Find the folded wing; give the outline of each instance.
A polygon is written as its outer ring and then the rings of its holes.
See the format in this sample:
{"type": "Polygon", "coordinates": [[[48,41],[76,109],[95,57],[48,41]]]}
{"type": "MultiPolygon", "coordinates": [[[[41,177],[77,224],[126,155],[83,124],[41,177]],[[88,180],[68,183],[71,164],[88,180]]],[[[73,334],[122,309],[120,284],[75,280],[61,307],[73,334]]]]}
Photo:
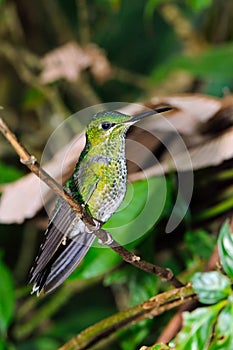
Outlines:
{"type": "Polygon", "coordinates": [[[29,283],[33,283],[32,293],[36,292],[38,295],[43,289],[44,293],[49,293],[59,286],[72,272],[82,260],[95,238],[95,235],[85,229],[85,226],[81,220],[77,220],[76,214],[68,204],[64,201],[60,200],[59,199],[45,234],[45,241],[41,244],[39,253],[35,261],[35,263],[30,273],[30,278],[29,283]]]}

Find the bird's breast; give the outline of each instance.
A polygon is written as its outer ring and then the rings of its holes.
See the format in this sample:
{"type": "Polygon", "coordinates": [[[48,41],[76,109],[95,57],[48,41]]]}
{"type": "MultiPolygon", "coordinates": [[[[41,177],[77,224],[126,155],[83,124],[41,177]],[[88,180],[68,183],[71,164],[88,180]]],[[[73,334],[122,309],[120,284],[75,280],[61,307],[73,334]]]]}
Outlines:
{"type": "Polygon", "coordinates": [[[101,156],[95,156],[92,160],[92,168],[95,175],[95,183],[89,184],[89,187],[93,186],[91,191],[93,191],[88,199],[87,203],[88,209],[93,217],[98,220],[102,222],[106,222],[118,208],[124,198],[126,190],[127,180],[127,170],[125,157],[121,157],[116,159],[110,156],[109,157],[101,156]]]}

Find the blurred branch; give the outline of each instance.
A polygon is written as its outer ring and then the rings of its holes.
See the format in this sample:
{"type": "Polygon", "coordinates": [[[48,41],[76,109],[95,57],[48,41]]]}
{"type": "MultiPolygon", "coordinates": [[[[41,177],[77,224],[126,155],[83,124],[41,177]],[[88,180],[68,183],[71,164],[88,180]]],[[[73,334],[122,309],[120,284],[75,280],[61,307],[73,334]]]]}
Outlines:
{"type": "Polygon", "coordinates": [[[141,74],[133,72],[130,71],[120,67],[112,66],[112,79],[114,79],[128,85],[134,86],[141,89],[146,92],[152,90],[155,83],[145,76],[141,74]]]}
{"type": "Polygon", "coordinates": [[[177,3],[165,2],[160,5],[159,10],[165,20],[171,25],[183,44],[186,52],[192,54],[195,52],[200,52],[207,45],[204,39],[204,37],[197,33],[193,28],[189,19],[185,17],[184,13],[182,11],[179,7],[177,3]]]}
{"type": "Polygon", "coordinates": [[[91,36],[89,23],[88,16],[88,11],[87,4],[85,0],[76,0],[77,11],[77,15],[79,28],[79,40],[82,46],[83,45],[84,46],[90,43],[91,41],[91,36]]]}
{"type": "Polygon", "coordinates": [[[44,0],[42,5],[45,9],[49,19],[50,28],[54,30],[55,31],[58,44],[63,44],[68,41],[74,38],[74,36],[73,32],[70,27],[69,21],[61,7],[60,3],[55,0],[52,0],[48,1],[44,0]]]}
{"type": "MultiPolygon", "coordinates": [[[[192,55],[195,53],[199,53],[205,49],[208,45],[203,35],[195,30],[190,21],[185,15],[185,13],[177,3],[168,1],[164,1],[158,6],[158,10],[164,19],[173,29],[180,41],[183,46],[184,52],[188,55],[192,55]]],[[[175,71],[171,72],[163,82],[155,85],[153,92],[154,95],[158,94],[161,95],[166,94],[170,94],[182,92],[189,90],[192,85],[193,81],[193,76],[189,73],[185,71],[179,70],[178,71],[174,70],[175,71]],[[174,81],[176,82],[174,85],[174,81]]]]}
{"type": "Polygon", "coordinates": [[[8,2],[5,7],[1,7],[1,16],[2,14],[1,20],[3,20],[6,30],[7,30],[8,38],[9,40],[9,36],[13,38],[14,43],[23,42],[24,40],[24,35],[23,31],[17,12],[15,4],[12,2],[8,2]]]}
{"type": "Polygon", "coordinates": [[[87,280],[71,281],[63,285],[59,290],[48,302],[43,304],[39,306],[35,313],[33,313],[34,309],[33,308],[36,304],[40,304],[41,299],[32,297],[28,299],[20,305],[17,313],[17,317],[18,321],[13,329],[13,333],[14,337],[18,340],[24,339],[30,335],[35,329],[45,322],[54,314],[74,295],[72,294],[79,292],[100,280],[100,276],[95,278],[91,278],[87,280]],[[22,320],[24,316],[28,314],[29,310],[31,315],[30,318],[30,322],[23,322],[22,320]]]}
{"type": "MultiPolygon", "coordinates": [[[[42,82],[38,73],[43,69],[40,58],[30,52],[29,50],[22,48],[23,34],[19,37],[18,33],[23,33],[14,5],[8,8],[9,14],[13,14],[15,19],[14,26],[8,25],[9,29],[12,33],[13,38],[16,43],[13,44],[5,41],[0,41],[0,54],[7,59],[15,69],[22,81],[40,91],[44,97],[48,100],[57,115],[64,117],[66,117],[71,114],[63,102],[55,85],[51,86],[42,82]]],[[[49,2],[44,1],[43,5],[48,15],[53,28],[57,36],[59,44],[64,44],[73,40],[75,36],[68,23],[66,18],[61,9],[59,4],[56,1],[52,0],[49,2]]],[[[75,81],[69,88],[75,97],[75,103],[77,103],[77,96],[84,107],[101,103],[101,102],[85,75],[81,75],[79,80],[75,81]]],[[[85,7],[85,3],[79,5],[81,9],[80,17],[84,18],[85,7]]],[[[85,20],[79,26],[83,33],[83,25],[89,21],[85,20]]],[[[85,44],[89,44],[91,41],[86,41],[85,44]]],[[[87,35],[85,40],[87,40],[89,37],[87,35]]],[[[5,20],[10,16],[6,16],[5,20]]]]}
{"type": "Polygon", "coordinates": [[[103,339],[112,335],[117,331],[126,327],[128,327],[142,320],[154,317],[164,312],[180,305],[190,300],[196,299],[196,295],[191,286],[187,285],[178,289],[171,290],[153,297],[148,300],[133,307],[120,312],[106,319],[105,319],[86,329],[73,338],[58,350],[82,350],[94,345],[103,339]]]}
{"type": "Polygon", "coordinates": [[[160,267],[147,262],[141,259],[133,253],[130,252],[113,239],[108,232],[100,228],[100,224],[98,223],[86,213],[85,209],[78,203],[73,200],[63,189],[61,185],[56,182],[46,171],[41,168],[35,157],[28,152],[19,142],[14,134],[10,130],[1,118],[0,121],[0,130],[5,137],[11,144],[19,156],[22,163],[26,165],[29,169],[43,181],[58,195],[69,204],[76,213],[78,218],[82,220],[85,224],[101,241],[112,249],[122,257],[127,262],[139,268],[140,269],[160,277],[168,282],[175,287],[180,287],[184,285],[178,280],[177,280],[173,273],[170,269],[160,267]]]}
{"type": "Polygon", "coordinates": [[[22,237],[22,241],[20,247],[16,266],[14,270],[14,275],[16,276],[17,280],[21,281],[27,279],[27,275],[28,271],[25,270],[25,266],[29,266],[34,256],[34,250],[36,246],[37,235],[35,233],[36,227],[34,222],[32,221],[27,221],[24,228],[22,237]],[[27,248],[30,247],[30,250],[27,248]]]}
{"type": "Polygon", "coordinates": [[[75,99],[78,97],[81,102],[81,105],[85,107],[91,105],[101,104],[101,100],[95,92],[88,80],[86,74],[81,74],[81,79],[77,79],[74,83],[70,83],[69,86],[70,93],[74,95],[75,99]]]}
{"type": "Polygon", "coordinates": [[[53,88],[48,86],[42,85],[37,77],[32,70],[39,71],[41,68],[39,59],[33,54],[28,51],[28,50],[17,47],[15,47],[7,42],[0,40],[0,54],[4,56],[12,65],[15,69],[20,78],[26,83],[40,91],[50,103],[52,107],[58,115],[62,115],[64,117],[68,116],[70,113],[65,106],[54,86],[53,88]]]}

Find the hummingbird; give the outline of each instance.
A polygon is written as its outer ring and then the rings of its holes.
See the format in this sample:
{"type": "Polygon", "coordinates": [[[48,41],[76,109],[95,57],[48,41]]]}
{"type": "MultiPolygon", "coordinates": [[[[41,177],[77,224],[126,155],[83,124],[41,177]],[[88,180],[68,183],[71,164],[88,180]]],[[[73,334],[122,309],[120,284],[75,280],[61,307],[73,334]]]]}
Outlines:
{"type": "MultiPolygon", "coordinates": [[[[64,186],[64,190],[77,202],[84,207],[87,214],[101,225],[107,221],[119,207],[125,196],[127,185],[127,170],[125,148],[125,142],[126,134],[130,126],[145,117],[158,113],[166,112],[171,109],[169,106],[155,110],[148,111],[133,116],[127,115],[117,111],[105,111],[95,114],[88,125],[86,131],[86,143],[75,167],[73,173],[64,186]]],[[[75,212],[64,199],[59,198],[51,215],[38,255],[30,272],[29,283],[33,283],[32,292],[38,295],[43,291],[44,294],[50,293],[58,287],[73,271],[79,264],[88,251],[96,236],[85,224],[82,220],[78,218],[75,212]]]]}

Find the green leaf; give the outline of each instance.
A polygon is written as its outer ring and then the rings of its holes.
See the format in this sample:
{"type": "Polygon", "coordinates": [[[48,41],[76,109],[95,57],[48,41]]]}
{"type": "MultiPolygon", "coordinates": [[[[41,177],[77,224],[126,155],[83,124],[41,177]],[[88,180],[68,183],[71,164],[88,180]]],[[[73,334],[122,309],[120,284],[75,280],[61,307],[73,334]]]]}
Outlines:
{"type": "MultiPolygon", "coordinates": [[[[115,270],[113,273],[116,276],[112,279],[119,284],[120,280],[130,293],[127,293],[128,299],[128,305],[133,306],[138,304],[143,301],[148,299],[154,295],[155,295],[158,290],[156,283],[156,276],[151,275],[137,269],[135,269],[131,266],[126,266],[120,270],[124,270],[124,276],[121,272],[120,276],[115,270]],[[119,276],[119,280],[116,280],[117,276],[119,276]]],[[[128,329],[120,331],[119,334],[121,346],[122,350],[133,350],[137,348],[139,343],[143,341],[148,334],[150,329],[151,320],[145,320],[134,325],[128,329]]],[[[107,279],[111,281],[112,272],[111,271],[107,279]]]]}
{"type": "Polygon", "coordinates": [[[73,272],[69,279],[71,280],[73,279],[92,278],[100,276],[107,272],[117,265],[122,260],[120,256],[109,248],[100,246],[99,248],[91,247],[83,262],[78,269],[73,272]]]}
{"type": "MultiPolygon", "coordinates": [[[[7,345],[5,341],[6,340],[1,339],[1,336],[0,339],[0,350],[6,350],[7,349],[7,345]]],[[[1,2],[0,4],[1,6],[1,2]]]]}
{"type": "Polygon", "coordinates": [[[195,273],[191,280],[194,289],[198,296],[199,301],[205,304],[212,304],[216,303],[221,300],[226,298],[232,293],[230,280],[225,276],[219,272],[215,271],[204,273],[195,273]]]}
{"type": "Polygon", "coordinates": [[[220,215],[229,210],[233,208],[233,200],[232,196],[230,197],[225,199],[220,201],[220,202],[206,209],[202,210],[203,211],[196,216],[196,217],[198,220],[202,220],[209,219],[215,216],[220,215]]]}
{"type": "Polygon", "coordinates": [[[128,329],[118,332],[120,344],[121,344],[121,349],[124,350],[134,350],[138,348],[138,344],[142,342],[148,334],[149,332],[149,325],[151,322],[151,320],[144,320],[134,325],[128,329]]]}
{"type": "Polygon", "coordinates": [[[0,274],[1,278],[0,289],[0,334],[5,334],[6,331],[12,319],[14,311],[14,300],[15,302],[14,291],[13,282],[11,274],[7,267],[5,266],[1,260],[0,261],[0,274]]]}
{"type": "Polygon", "coordinates": [[[218,247],[220,258],[223,268],[226,273],[231,279],[232,281],[233,277],[233,236],[231,232],[230,226],[228,221],[226,221],[222,226],[220,232],[218,240],[218,247]]]}
{"type": "Polygon", "coordinates": [[[130,295],[129,302],[129,306],[133,306],[140,303],[141,302],[146,300],[153,296],[158,292],[158,288],[156,284],[157,278],[156,276],[146,273],[143,271],[133,269],[133,271],[132,272],[132,267],[129,267],[129,270],[131,270],[131,274],[129,276],[127,285],[128,285],[130,295]]]}
{"type": "Polygon", "coordinates": [[[176,56],[172,58],[165,63],[160,66],[155,68],[151,75],[153,80],[159,83],[161,81],[165,79],[171,71],[178,70],[183,70],[187,71],[196,76],[204,78],[219,79],[229,79],[229,72],[232,72],[233,60],[233,44],[226,44],[219,46],[210,48],[203,52],[202,53],[190,56],[186,55],[180,56],[176,56]]]}
{"type": "Polygon", "coordinates": [[[208,349],[209,350],[222,350],[220,349],[228,350],[232,350],[233,348],[233,321],[232,323],[233,317],[233,296],[229,296],[228,302],[226,306],[221,312],[219,315],[215,328],[214,336],[208,349]]]}
{"type": "Polygon", "coordinates": [[[118,268],[106,275],[103,282],[105,286],[111,286],[112,284],[123,285],[127,285],[127,289],[129,292],[129,306],[132,306],[141,302],[151,297],[158,292],[157,287],[157,277],[135,268],[128,264],[118,268]]]}
{"type": "Polygon", "coordinates": [[[198,12],[199,11],[203,10],[208,7],[212,4],[212,0],[186,0],[187,3],[193,10],[198,12]]]}
{"type": "Polygon", "coordinates": [[[153,15],[155,10],[156,10],[156,7],[162,3],[166,2],[168,0],[147,0],[146,5],[145,3],[144,15],[146,20],[151,19],[153,15]]]}
{"type": "Polygon", "coordinates": [[[29,88],[28,88],[25,94],[22,104],[25,109],[35,109],[43,103],[45,102],[45,97],[42,93],[42,92],[35,88],[31,87],[29,88]]]}
{"type": "Polygon", "coordinates": [[[163,212],[166,200],[167,190],[167,183],[163,177],[154,177],[133,183],[128,186],[126,197],[118,210],[108,221],[103,227],[104,229],[108,230],[119,243],[123,245],[133,242],[140,238],[152,228],[163,212]]]}
{"type": "Polygon", "coordinates": [[[185,235],[185,241],[189,249],[192,253],[192,254],[196,256],[197,255],[202,258],[204,259],[208,259],[212,253],[215,245],[216,243],[215,238],[212,236],[207,232],[201,229],[199,230],[191,231],[187,231],[185,235]]]}
{"type": "Polygon", "coordinates": [[[23,173],[24,172],[22,172],[16,168],[5,164],[1,162],[0,163],[0,183],[8,183],[16,180],[21,177],[22,177],[23,173]]]}
{"type": "Polygon", "coordinates": [[[183,350],[192,349],[194,350],[207,349],[207,345],[208,345],[213,333],[214,326],[220,311],[225,305],[227,301],[222,301],[218,303],[208,307],[199,308],[192,312],[191,313],[187,312],[183,313],[183,326],[181,330],[176,338],[176,350],[183,350]]]}
{"type": "Polygon", "coordinates": [[[32,340],[27,341],[23,342],[20,343],[19,347],[17,347],[17,350],[40,350],[49,350],[58,349],[59,347],[59,341],[54,339],[51,339],[51,337],[46,337],[38,337],[32,340]]]}
{"type": "Polygon", "coordinates": [[[128,266],[124,266],[126,267],[116,269],[116,270],[106,275],[103,282],[104,286],[110,286],[113,284],[123,284],[127,283],[129,277],[129,273],[133,271],[130,270],[129,272],[128,266]]]}
{"type": "Polygon", "coordinates": [[[163,343],[158,343],[160,344],[157,344],[147,349],[154,350],[167,350],[171,349],[171,347],[163,343]]]}

